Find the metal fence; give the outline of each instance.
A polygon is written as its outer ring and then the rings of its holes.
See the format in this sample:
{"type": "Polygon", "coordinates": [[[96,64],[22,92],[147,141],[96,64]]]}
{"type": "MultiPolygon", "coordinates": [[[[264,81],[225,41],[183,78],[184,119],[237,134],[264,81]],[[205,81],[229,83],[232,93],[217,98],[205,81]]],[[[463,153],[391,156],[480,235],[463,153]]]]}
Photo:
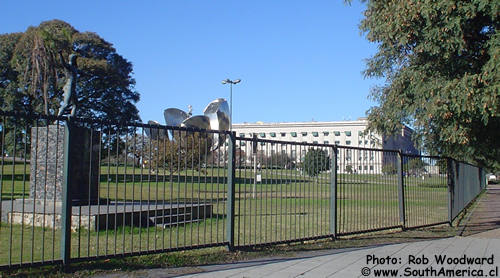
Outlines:
{"type": "Polygon", "coordinates": [[[146,254],[215,246],[226,246],[230,249],[340,236],[389,229],[409,228],[449,223],[485,188],[484,174],[480,168],[446,158],[408,155],[396,150],[386,150],[236,137],[234,133],[134,123],[116,123],[94,120],[61,118],[0,112],[0,268],[53,264],[117,256],[146,254]]]}
{"type": "Polygon", "coordinates": [[[413,228],[439,224],[443,224],[449,222],[448,207],[448,200],[449,196],[448,189],[448,180],[446,168],[447,160],[439,157],[403,155],[403,173],[404,189],[405,227],[409,228],[413,228]]]}
{"type": "Polygon", "coordinates": [[[347,147],[338,147],[338,158],[339,164],[337,187],[337,216],[338,234],[342,235],[396,228],[401,227],[399,211],[399,190],[397,164],[398,166],[398,152],[382,150],[347,147]]]}
{"type": "Polygon", "coordinates": [[[237,137],[235,141],[237,148],[236,162],[237,176],[235,187],[236,196],[235,203],[235,246],[253,246],[274,243],[280,243],[326,237],[331,237],[330,225],[331,175],[329,161],[329,156],[334,149],[330,146],[325,146],[314,144],[276,141],[253,138],[245,138],[237,137]],[[312,173],[300,165],[306,158],[310,161],[312,168],[318,169],[319,173],[312,173]],[[319,155],[307,155],[314,153],[319,155]]]}
{"type": "Polygon", "coordinates": [[[483,169],[464,162],[460,162],[452,160],[449,160],[448,168],[449,166],[450,184],[450,190],[452,193],[450,196],[451,210],[450,208],[451,219],[455,219],[479,194],[486,186],[485,174],[483,169]]]}

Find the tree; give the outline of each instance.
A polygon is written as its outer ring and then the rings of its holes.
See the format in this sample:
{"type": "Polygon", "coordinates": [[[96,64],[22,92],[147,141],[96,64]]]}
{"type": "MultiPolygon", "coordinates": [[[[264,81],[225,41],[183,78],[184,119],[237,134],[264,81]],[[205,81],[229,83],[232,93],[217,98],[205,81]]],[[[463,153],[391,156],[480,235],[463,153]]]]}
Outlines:
{"type": "Polygon", "coordinates": [[[397,170],[393,163],[388,163],[382,166],[382,173],[386,175],[393,175],[397,173],[397,170]]]}
{"type": "Polygon", "coordinates": [[[415,174],[419,174],[423,171],[425,170],[426,163],[419,158],[410,158],[407,163],[408,170],[415,174]]]}
{"type": "Polygon", "coordinates": [[[345,170],[348,174],[353,174],[354,170],[353,172],[353,166],[349,164],[350,165],[346,165],[345,170]]]}
{"type": "Polygon", "coordinates": [[[303,164],[303,168],[306,174],[312,177],[317,175],[322,172],[330,169],[330,159],[327,152],[323,150],[319,149],[309,149],[304,158],[303,164]]]}
{"type": "Polygon", "coordinates": [[[94,33],[88,32],[79,32],[68,23],[58,20],[42,22],[38,27],[30,27],[23,33],[4,34],[0,36],[0,109],[6,111],[12,110],[20,112],[53,114],[57,113],[63,94],[62,88],[65,83],[63,66],[57,57],[61,51],[65,59],[72,53],[78,54],[78,73],[77,93],[79,100],[77,116],[100,118],[120,122],[139,121],[138,111],[134,104],[139,100],[139,93],[134,89],[135,81],[132,77],[132,64],[116,52],[112,45],[94,33]]]}
{"type": "Polygon", "coordinates": [[[152,170],[159,169],[166,169],[174,172],[178,172],[187,169],[191,169],[201,171],[201,165],[208,161],[208,156],[210,153],[210,146],[212,146],[212,137],[206,133],[200,132],[181,132],[181,135],[174,134],[175,140],[160,139],[156,140],[149,139],[143,142],[142,153],[141,153],[143,161],[147,161],[149,163],[152,170]]]}
{"type": "Polygon", "coordinates": [[[292,160],[288,154],[287,153],[279,152],[273,152],[269,155],[267,155],[265,151],[261,150],[260,149],[257,153],[257,163],[261,165],[262,168],[292,168],[292,160]]]}
{"type": "Polygon", "coordinates": [[[387,83],[372,90],[372,97],[380,104],[368,110],[370,127],[386,134],[395,133],[405,124],[414,127],[416,131],[416,140],[422,142],[428,152],[473,162],[492,168],[500,168],[500,140],[498,140],[500,127],[500,35],[497,30],[500,23],[499,2],[490,0],[462,1],[447,0],[433,1],[410,0],[406,1],[381,1],[369,0],[360,28],[370,41],[378,44],[378,52],[367,61],[367,67],[364,73],[367,77],[385,78],[387,83]]]}
{"type": "Polygon", "coordinates": [[[447,159],[441,159],[436,162],[436,166],[438,167],[439,173],[440,174],[446,174],[448,171],[448,163],[447,159]]]}

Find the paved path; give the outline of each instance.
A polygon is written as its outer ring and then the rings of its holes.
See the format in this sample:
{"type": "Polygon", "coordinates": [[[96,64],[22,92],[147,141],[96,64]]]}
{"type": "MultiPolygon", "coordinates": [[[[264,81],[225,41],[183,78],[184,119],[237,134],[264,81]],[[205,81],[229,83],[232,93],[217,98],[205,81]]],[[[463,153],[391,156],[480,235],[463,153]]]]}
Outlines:
{"type": "MultiPolygon", "coordinates": [[[[291,259],[264,259],[232,264],[202,266],[191,268],[165,269],[153,269],[124,273],[108,274],[100,277],[213,277],[217,278],[230,277],[363,277],[362,270],[370,277],[376,277],[375,272],[381,270],[397,270],[398,274],[393,277],[398,277],[402,274],[409,273],[411,277],[421,276],[426,268],[432,267],[435,271],[464,269],[482,270],[486,275],[491,276],[489,272],[494,271],[500,266],[500,239],[478,237],[456,237],[444,239],[381,246],[369,248],[334,250],[321,254],[317,254],[291,259]],[[439,263],[434,256],[444,256],[456,258],[460,258],[465,255],[470,258],[493,258],[483,264],[476,264],[468,265],[439,263]],[[370,256],[378,258],[378,262],[374,261],[366,262],[370,256]],[[388,264],[380,260],[388,257],[393,261],[388,264]],[[418,264],[423,258],[427,258],[429,262],[418,264]],[[411,256],[415,258],[412,265],[411,256]]],[[[387,275],[378,277],[392,277],[387,275]]],[[[435,277],[431,274],[426,277],[435,277]]],[[[462,277],[470,277],[469,274],[462,277]]]]}
{"type": "Polygon", "coordinates": [[[462,233],[463,236],[475,236],[479,234],[483,237],[487,236],[496,238],[500,238],[500,184],[495,185],[489,185],[486,192],[477,204],[469,218],[465,223],[462,233]]]}
{"type": "MultiPolygon", "coordinates": [[[[415,277],[421,276],[430,277],[436,277],[442,269],[446,271],[458,271],[462,270],[481,272],[488,277],[500,277],[500,186],[491,186],[473,211],[468,223],[463,230],[467,237],[459,236],[444,239],[387,245],[373,247],[318,251],[311,253],[305,253],[296,258],[262,259],[232,264],[212,265],[187,268],[142,270],[129,273],[108,274],[102,277],[173,277],[181,275],[181,277],[306,277],[376,277],[377,271],[386,270],[399,271],[392,276],[388,273],[377,277],[398,277],[404,276],[415,277]],[[459,262],[441,263],[435,257],[455,258],[459,262]],[[469,264],[461,264],[460,259],[466,260],[462,258],[472,258],[476,260],[469,264]]],[[[471,272],[462,272],[462,277],[470,277],[475,274],[471,272]]]]}

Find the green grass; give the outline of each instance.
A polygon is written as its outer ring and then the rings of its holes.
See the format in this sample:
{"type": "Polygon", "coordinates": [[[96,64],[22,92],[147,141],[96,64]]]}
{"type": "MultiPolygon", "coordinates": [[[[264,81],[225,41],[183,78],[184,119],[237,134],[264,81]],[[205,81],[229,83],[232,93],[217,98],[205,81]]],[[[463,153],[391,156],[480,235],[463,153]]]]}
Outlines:
{"type": "MultiPolygon", "coordinates": [[[[74,258],[183,247],[224,242],[226,234],[226,214],[227,184],[225,168],[208,168],[201,172],[190,170],[175,173],[128,167],[108,167],[102,166],[100,180],[100,198],[112,200],[166,200],[170,202],[210,202],[213,206],[213,216],[197,223],[175,226],[165,229],[153,227],[118,227],[96,232],[82,228],[72,233],[72,254],[74,258]]],[[[237,169],[235,191],[235,241],[239,246],[326,235],[330,233],[330,173],[323,173],[315,177],[309,177],[296,170],[262,169],[262,182],[256,185],[254,196],[253,170],[237,169]]],[[[399,225],[399,214],[397,176],[354,174],[339,174],[337,193],[337,232],[345,233],[399,225]]],[[[60,230],[2,223],[0,227],[0,264],[59,259],[60,230]]],[[[414,226],[447,221],[447,193],[445,177],[434,176],[424,179],[408,177],[405,189],[407,225],[414,226]]],[[[24,172],[24,165],[3,165],[1,199],[29,197],[29,164],[24,172]]]]}

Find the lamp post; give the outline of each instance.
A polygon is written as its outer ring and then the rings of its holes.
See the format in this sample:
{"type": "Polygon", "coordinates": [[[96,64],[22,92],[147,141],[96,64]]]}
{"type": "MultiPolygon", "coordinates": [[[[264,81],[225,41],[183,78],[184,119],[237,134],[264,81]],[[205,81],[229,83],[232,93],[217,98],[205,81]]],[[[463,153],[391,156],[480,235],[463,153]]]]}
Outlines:
{"type": "Polygon", "coordinates": [[[231,79],[227,79],[222,81],[222,84],[230,84],[230,131],[232,131],[232,86],[233,84],[237,84],[241,82],[241,79],[229,80],[231,79]]]}

